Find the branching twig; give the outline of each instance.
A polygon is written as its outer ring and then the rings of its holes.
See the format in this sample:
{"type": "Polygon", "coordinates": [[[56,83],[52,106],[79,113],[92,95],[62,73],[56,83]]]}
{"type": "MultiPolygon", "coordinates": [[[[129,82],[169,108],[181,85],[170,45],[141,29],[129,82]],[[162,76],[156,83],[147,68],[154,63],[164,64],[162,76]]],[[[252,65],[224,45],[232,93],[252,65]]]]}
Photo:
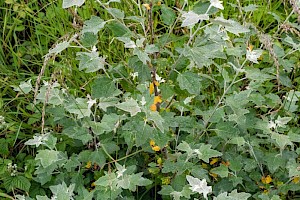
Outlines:
{"type": "Polygon", "coordinates": [[[208,119],[204,122],[204,129],[196,136],[198,137],[205,131],[209,124],[210,119],[212,118],[214,114],[217,110],[221,104],[222,104],[226,94],[227,94],[227,93],[236,82],[236,80],[241,70],[244,66],[247,60],[248,59],[245,59],[240,68],[238,68],[234,66],[234,67],[236,71],[236,73],[230,85],[225,89],[225,88],[224,86],[224,91],[216,106],[214,108],[211,114],[208,119]]]}

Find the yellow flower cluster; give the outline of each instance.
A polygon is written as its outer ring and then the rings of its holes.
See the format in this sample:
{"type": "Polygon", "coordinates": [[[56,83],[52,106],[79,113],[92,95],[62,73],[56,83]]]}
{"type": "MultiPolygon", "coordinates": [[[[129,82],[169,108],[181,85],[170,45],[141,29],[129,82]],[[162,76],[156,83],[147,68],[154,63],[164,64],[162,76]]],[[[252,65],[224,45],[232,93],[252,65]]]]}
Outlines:
{"type": "MultiPolygon", "coordinates": [[[[154,101],[152,105],[150,106],[150,110],[152,111],[156,111],[158,110],[158,106],[162,101],[161,96],[157,95],[159,96],[156,96],[154,97],[154,101]]],[[[149,91],[150,95],[154,93],[154,86],[158,87],[160,85],[159,82],[155,81],[151,83],[150,82],[149,91]]]]}
{"type": "Polygon", "coordinates": [[[298,176],[294,176],[292,180],[294,184],[295,182],[295,184],[299,183],[300,179],[300,177],[298,176]]]}
{"type": "Polygon", "coordinates": [[[157,145],[155,145],[155,141],[154,140],[150,140],[150,145],[152,148],[152,150],[156,151],[160,151],[160,147],[157,145]]]}
{"type": "Polygon", "coordinates": [[[272,182],[272,179],[270,175],[266,176],[267,177],[263,176],[261,179],[261,182],[264,184],[268,184],[272,182]]]}
{"type": "Polygon", "coordinates": [[[85,166],[86,169],[90,169],[92,165],[92,162],[90,161],[89,160],[85,166]]]}

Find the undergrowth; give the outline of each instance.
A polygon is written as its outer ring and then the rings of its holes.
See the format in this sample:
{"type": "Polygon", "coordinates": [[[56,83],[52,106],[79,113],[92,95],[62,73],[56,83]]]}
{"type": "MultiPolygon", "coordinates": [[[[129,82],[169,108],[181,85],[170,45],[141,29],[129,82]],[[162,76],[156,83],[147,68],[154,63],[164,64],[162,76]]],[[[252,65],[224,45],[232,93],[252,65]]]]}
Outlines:
{"type": "Polygon", "coordinates": [[[212,199],[216,200],[239,199],[299,199],[300,182],[299,146],[299,66],[300,6],[297,1],[229,0],[220,1],[216,0],[187,1],[179,0],[152,1],[129,0],[92,1],[88,0],[38,1],[5,0],[0,2],[1,45],[0,54],[0,128],[1,132],[0,147],[0,197],[6,199],[56,199],[60,200],[75,199],[212,199]]]}

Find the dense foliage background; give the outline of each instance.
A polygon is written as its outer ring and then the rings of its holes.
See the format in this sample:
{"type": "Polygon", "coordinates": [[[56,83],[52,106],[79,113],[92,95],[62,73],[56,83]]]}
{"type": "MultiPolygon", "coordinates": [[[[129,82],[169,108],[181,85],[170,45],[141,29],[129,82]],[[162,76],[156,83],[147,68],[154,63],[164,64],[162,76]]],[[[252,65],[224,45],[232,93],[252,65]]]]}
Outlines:
{"type": "Polygon", "coordinates": [[[299,145],[300,140],[299,117],[299,74],[300,2],[296,0],[269,1],[265,0],[223,0],[202,0],[198,1],[178,0],[112,0],[108,1],[92,0],[6,0],[0,2],[0,92],[0,199],[56,199],[60,200],[75,199],[212,199],[217,200],[242,199],[299,199],[300,182],[299,145]]]}

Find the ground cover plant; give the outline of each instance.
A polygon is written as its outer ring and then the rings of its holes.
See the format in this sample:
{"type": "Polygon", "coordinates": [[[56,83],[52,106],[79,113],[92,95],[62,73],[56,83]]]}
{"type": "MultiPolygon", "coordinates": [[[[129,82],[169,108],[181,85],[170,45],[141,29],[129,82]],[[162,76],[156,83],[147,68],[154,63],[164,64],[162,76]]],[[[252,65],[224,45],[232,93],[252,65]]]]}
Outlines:
{"type": "Polygon", "coordinates": [[[1,134],[0,145],[0,197],[4,199],[56,199],[61,200],[80,199],[212,199],[216,200],[247,199],[275,200],[299,198],[300,183],[299,144],[299,69],[300,3],[296,1],[235,1],[203,0],[199,1],[171,0],[160,1],[120,0],[102,1],[98,0],[28,1],[7,0],[0,3],[2,27],[0,61],[1,68],[0,125],[1,134]]]}

